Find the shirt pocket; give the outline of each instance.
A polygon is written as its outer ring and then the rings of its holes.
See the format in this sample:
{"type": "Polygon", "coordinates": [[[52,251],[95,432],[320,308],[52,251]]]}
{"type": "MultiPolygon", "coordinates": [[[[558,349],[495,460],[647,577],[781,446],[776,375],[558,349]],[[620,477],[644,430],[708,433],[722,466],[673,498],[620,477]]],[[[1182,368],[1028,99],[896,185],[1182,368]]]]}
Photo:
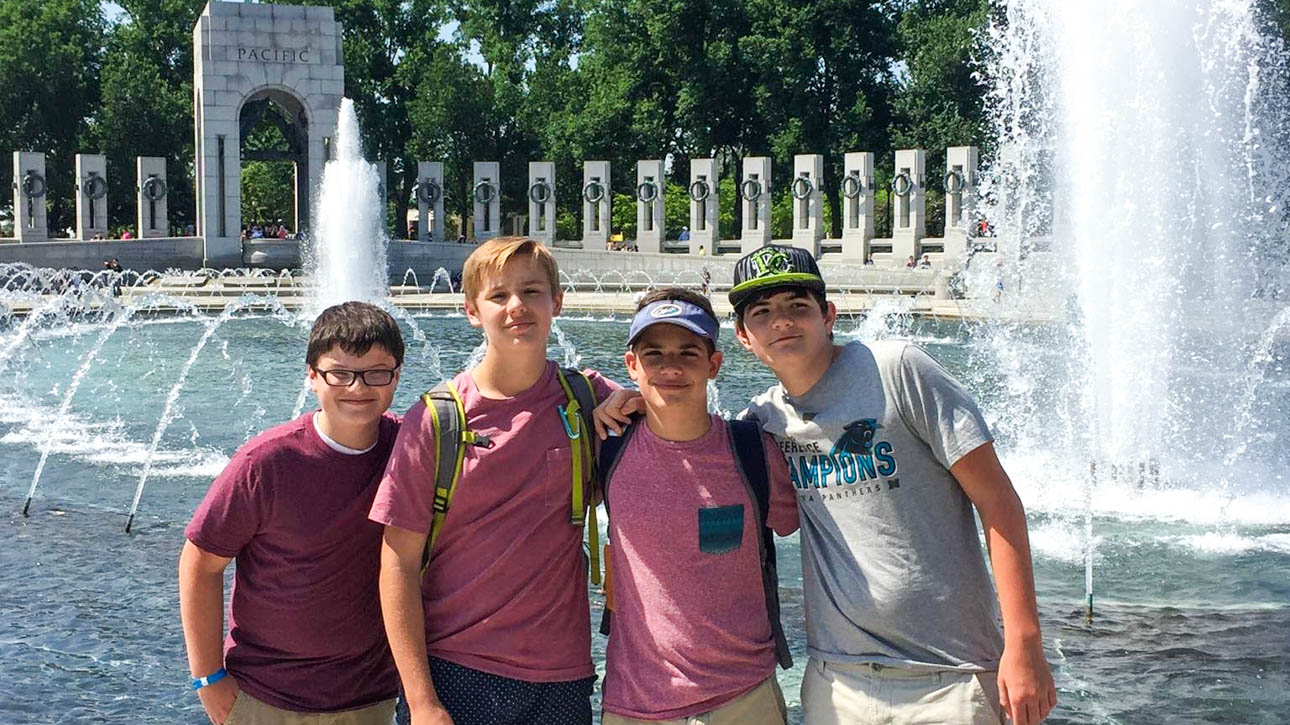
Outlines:
{"type": "Polygon", "coordinates": [[[542,485],[542,499],[550,509],[562,505],[572,511],[572,449],[568,447],[558,447],[546,450],[546,462],[542,485]]]}
{"type": "Polygon", "coordinates": [[[697,512],[698,516],[699,548],[702,553],[720,555],[739,549],[742,544],[744,525],[744,504],[701,508],[697,512]]]}

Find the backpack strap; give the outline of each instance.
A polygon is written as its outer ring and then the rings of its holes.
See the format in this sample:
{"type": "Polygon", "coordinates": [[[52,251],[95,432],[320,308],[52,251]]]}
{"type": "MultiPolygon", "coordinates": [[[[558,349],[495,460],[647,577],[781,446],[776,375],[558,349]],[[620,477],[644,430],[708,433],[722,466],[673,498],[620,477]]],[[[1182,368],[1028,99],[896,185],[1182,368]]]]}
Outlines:
{"type": "Polygon", "coordinates": [[[739,472],[751,499],[756,505],[759,525],[755,526],[758,540],[765,602],[778,662],[783,669],[790,669],[793,663],[781,622],[774,535],[767,525],[770,505],[770,480],[761,428],[756,421],[731,420],[726,422],[729,440],[739,472]]]}
{"type": "Polygon", "coordinates": [[[596,510],[592,500],[595,487],[594,428],[592,413],[597,404],[595,392],[588,378],[582,372],[569,368],[557,368],[557,376],[567,398],[566,404],[558,406],[561,422],[570,440],[572,469],[571,492],[571,523],[581,528],[586,525],[589,510],[590,522],[588,533],[590,578],[593,584],[601,584],[598,523],[596,519],[596,510]]]}
{"type": "Polygon", "coordinates": [[[429,565],[432,551],[452,502],[460,477],[467,444],[491,449],[493,444],[490,438],[467,429],[464,402],[452,381],[445,381],[421,396],[431,420],[436,464],[434,484],[433,518],[422,559],[422,576],[429,565]]]}
{"type": "MultiPolygon", "coordinates": [[[[630,439],[639,424],[639,417],[627,425],[620,436],[610,436],[601,442],[596,462],[597,475],[600,482],[602,498],[607,514],[610,510],[609,489],[613,474],[630,439]]],[[[606,556],[605,601],[599,632],[604,635],[610,634],[613,604],[612,578],[609,573],[609,560],[606,556]]]]}

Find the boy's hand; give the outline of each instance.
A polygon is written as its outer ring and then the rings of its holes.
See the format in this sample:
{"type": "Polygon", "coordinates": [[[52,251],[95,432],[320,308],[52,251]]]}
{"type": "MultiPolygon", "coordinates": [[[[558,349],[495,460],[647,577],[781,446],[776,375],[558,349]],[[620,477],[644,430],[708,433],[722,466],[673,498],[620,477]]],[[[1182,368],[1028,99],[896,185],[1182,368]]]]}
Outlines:
{"type": "Polygon", "coordinates": [[[437,705],[430,707],[411,711],[411,725],[453,725],[452,719],[448,712],[442,705],[437,705]]]}
{"type": "Polygon", "coordinates": [[[619,389],[610,394],[593,412],[593,419],[597,435],[602,441],[607,437],[608,431],[612,431],[616,435],[620,435],[626,425],[630,423],[632,414],[643,412],[644,408],[642,396],[637,390],[619,389]]]}
{"type": "Polygon", "coordinates": [[[223,725],[227,719],[232,708],[239,689],[235,680],[232,675],[226,675],[217,682],[202,688],[196,692],[209,719],[215,725],[223,725]]]}
{"type": "Polygon", "coordinates": [[[1040,642],[1037,638],[1028,642],[1005,643],[998,671],[998,683],[1000,703],[1015,725],[1036,725],[1044,720],[1055,706],[1057,698],[1054,682],[1040,642]]]}

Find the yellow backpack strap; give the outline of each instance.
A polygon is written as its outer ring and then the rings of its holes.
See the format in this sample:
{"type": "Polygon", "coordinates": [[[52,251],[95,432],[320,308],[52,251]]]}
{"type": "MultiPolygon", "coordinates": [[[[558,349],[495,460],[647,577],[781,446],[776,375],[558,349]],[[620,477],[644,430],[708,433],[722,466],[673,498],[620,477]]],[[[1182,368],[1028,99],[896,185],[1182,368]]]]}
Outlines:
{"type": "Polygon", "coordinates": [[[423,394],[422,399],[431,418],[436,460],[432,522],[422,562],[422,575],[427,569],[432,551],[452,502],[460,478],[466,446],[470,445],[491,448],[492,444],[488,437],[467,430],[464,404],[458,391],[450,380],[423,394]]]}
{"type": "Polygon", "coordinates": [[[561,421],[571,444],[572,471],[571,492],[571,523],[581,528],[586,524],[589,510],[590,525],[588,531],[589,564],[591,582],[601,584],[600,569],[599,533],[595,506],[590,504],[595,483],[595,473],[592,413],[597,404],[595,391],[587,377],[577,370],[559,367],[556,374],[566,395],[566,404],[558,407],[561,421]]]}

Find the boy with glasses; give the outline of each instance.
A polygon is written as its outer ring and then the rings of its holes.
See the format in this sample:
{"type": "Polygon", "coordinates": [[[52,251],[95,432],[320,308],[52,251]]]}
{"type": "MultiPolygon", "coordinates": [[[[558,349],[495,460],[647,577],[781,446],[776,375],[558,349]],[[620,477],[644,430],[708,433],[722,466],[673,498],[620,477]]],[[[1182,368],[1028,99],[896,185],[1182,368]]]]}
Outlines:
{"type": "Polygon", "coordinates": [[[367,303],[349,302],[325,309],[313,325],[306,353],[306,375],[321,408],[260,434],[241,447],[213,483],[188,526],[179,566],[180,608],[193,686],[214,725],[387,725],[392,722],[398,681],[381,623],[378,582],[381,527],[366,518],[399,427],[397,419],[386,413],[396,389],[405,347],[397,324],[387,313],[367,303]],[[233,559],[237,562],[229,610],[229,636],[223,637],[224,570],[233,559]]]}

